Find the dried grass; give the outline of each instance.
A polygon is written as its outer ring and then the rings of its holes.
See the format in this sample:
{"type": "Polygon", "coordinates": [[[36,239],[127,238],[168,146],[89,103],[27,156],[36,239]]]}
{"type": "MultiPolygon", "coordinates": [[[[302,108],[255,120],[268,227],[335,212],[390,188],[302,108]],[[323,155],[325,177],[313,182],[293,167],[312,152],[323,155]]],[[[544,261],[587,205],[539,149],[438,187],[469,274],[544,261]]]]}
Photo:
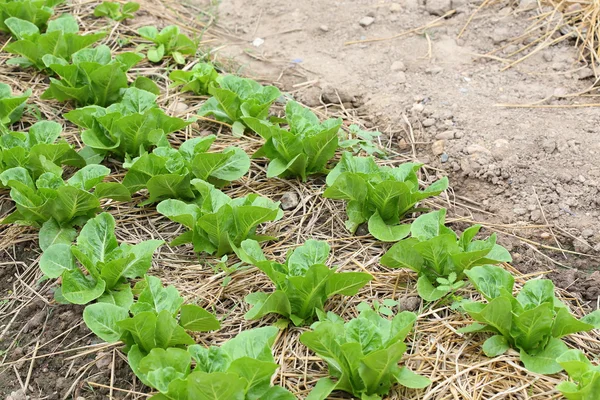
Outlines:
{"type": "MultiPolygon", "coordinates": [[[[1,226],[0,231],[1,268],[10,268],[16,277],[11,294],[0,302],[0,337],[8,346],[0,364],[0,374],[15,374],[23,388],[47,358],[60,357],[71,366],[66,376],[70,388],[63,398],[82,395],[88,398],[146,398],[149,391],[130,374],[120,379],[114,367],[124,357],[113,345],[99,343],[89,335],[79,335],[81,320],[72,321],[71,327],[58,336],[44,342],[25,334],[22,326],[18,326],[19,314],[34,301],[51,302],[50,307],[59,311],[61,306],[52,305],[50,292],[55,282],[40,282],[39,255],[35,229],[16,226],[1,226]],[[6,362],[17,344],[25,339],[35,348],[17,360],[6,362]],[[111,356],[107,371],[95,368],[95,360],[111,356]]],[[[492,359],[485,357],[480,350],[485,335],[461,335],[456,330],[469,323],[468,317],[452,311],[446,305],[434,304],[425,306],[421,303],[417,311],[419,318],[413,333],[407,340],[410,347],[403,361],[413,370],[431,378],[434,384],[422,391],[398,388],[390,395],[390,399],[549,399],[559,397],[553,388],[565,375],[542,376],[530,373],[521,366],[514,352],[492,359]]],[[[285,213],[284,219],[263,227],[265,232],[280,237],[279,241],[268,244],[265,249],[267,256],[282,259],[287,251],[309,238],[328,240],[334,252],[329,261],[344,271],[369,271],[376,278],[353,298],[334,298],[326,307],[348,319],[356,316],[356,305],[362,301],[417,297],[413,272],[383,268],[378,261],[389,245],[375,241],[369,236],[351,237],[344,228],[345,213],[342,203],[322,198],[324,182],[320,177],[303,184],[295,180],[265,179],[265,162],[254,161],[249,175],[225,190],[232,197],[256,192],[277,201],[286,192],[296,193],[300,201],[296,208],[285,213]]],[[[206,345],[218,345],[245,329],[273,323],[277,318],[270,317],[257,321],[247,321],[242,317],[249,307],[242,300],[250,292],[273,289],[267,277],[252,268],[235,272],[230,283],[223,287],[224,272],[214,273],[214,257],[196,256],[189,246],[171,247],[163,246],[155,255],[150,273],[177,287],[187,300],[204,306],[222,318],[222,329],[218,332],[195,335],[197,342],[206,345]]],[[[129,24],[115,24],[103,19],[97,20],[88,16],[96,2],[82,1],[61,10],[75,13],[88,30],[103,29],[108,23],[111,34],[107,43],[120,52],[114,39],[125,36],[131,40],[130,47],[135,47],[138,41],[133,32],[141,25],[154,23],[160,26],[175,23],[194,32],[203,32],[203,44],[215,44],[220,34],[229,37],[227,33],[216,30],[204,31],[215,17],[205,12],[201,21],[193,17],[202,10],[173,1],[151,1],[141,2],[143,13],[129,24]]],[[[283,385],[301,398],[305,397],[316,381],[327,373],[326,365],[306,349],[298,340],[303,328],[290,328],[281,332],[274,347],[275,359],[281,366],[273,382],[283,385]]],[[[141,208],[136,205],[144,198],[140,194],[129,203],[109,202],[105,208],[115,216],[118,240],[133,243],[153,238],[170,241],[180,233],[182,228],[159,215],[153,207],[141,208]]],[[[44,118],[60,120],[60,114],[68,110],[70,105],[38,100],[47,83],[45,75],[18,71],[5,65],[7,54],[0,54],[0,74],[17,92],[33,86],[35,92],[30,102],[44,118]]],[[[192,116],[203,99],[169,89],[166,79],[167,66],[146,64],[133,68],[131,77],[137,74],[154,77],[163,90],[159,102],[167,111],[184,110],[176,105],[183,102],[188,106],[179,116],[192,116]]],[[[172,138],[174,145],[199,134],[218,133],[217,149],[232,145],[240,146],[250,154],[261,144],[255,137],[234,138],[225,125],[200,120],[172,138]]],[[[454,197],[449,190],[447,197],[428,202],[431,207],[448,206],[455,214],[455,222],[468,222],[477,205],[468,199],[454,197]]],[[[409,143],[416,141],[409,125],[404,132],[388,135],[381,143],[393,157],[386,163],[398,163],[413,159],[415,153],[401,154],[392,146],[401,134],[409,143]]],[[[593,354],[600,352],[600,335],[596,332],[568,336],[567,344],[593,354]]],[[[521,229],[547,229],[547,226],[488,225],[485,232],[498,231],[519,237],[521,229]]],[[[581,316],[585,307],[563,290],[558,293],[581,316]]],[[[77,129],[66,123],[64,137],[74,143],[79,143],[77,129]]],[[[12,205],[5,191],[0,196],[2,215],[8,214],[12,205]]],[[[15,128],[25,129],[36,120],[29,113],[15,128]]],[[[423,181],[435,180],[437,170],[426,168],[422,176],[423,181]]],[[[119,180],[125,171],[113,160],[108,161],[119,180]]],[[[507,264],[520,286],[526,277],[507,264]]],[[[349,120],[357,119],[351,112],[343,109],[337,113],[349,120]]],[[[324,107],[315,110],[323,116],[332,116],[331,109],[324,107]]],[[[461,294],[467,297],[477,296],[472,289],[465,289],[461,294]]],[[[206,49],[206,57],[215,57],[206,49]]]]}

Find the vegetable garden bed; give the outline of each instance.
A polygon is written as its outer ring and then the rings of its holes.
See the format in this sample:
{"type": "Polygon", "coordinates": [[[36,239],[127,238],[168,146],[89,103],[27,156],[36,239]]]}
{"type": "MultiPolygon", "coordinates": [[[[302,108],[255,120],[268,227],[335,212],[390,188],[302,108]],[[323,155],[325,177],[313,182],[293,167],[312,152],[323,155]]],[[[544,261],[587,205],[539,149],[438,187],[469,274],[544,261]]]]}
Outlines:
{"type": "MultiPolygon", "coordinates": [[[[1,225],[0,247],[3,251],[0,313],[0,388],[13,398],[83,398],[274,399],[377,398],[438,399],[560,398],[556,385],[570,377],[575,383],[558,386],[564,393],[589,394],[582,399],[597,399],[600,374],[569,348],[581,350],[593,361],[600,350],[600,315],[538,275],[523,276],[510,266],[510,255],[485,228],[481,233],[445,210],[452,200],[447,180],[388,145],[377,151],[376,141],[339,119],[328,108],[311,111],[281,95],[280,89],[228,74],[227,64],[208,50],[219,38],[197,19],[198,10],[172,2],[147,2],[118,9],[105,4],[93,15],[98,2],[74,2],[55,5],[54,16],[69,13],[75,16],[33,20],[39,27],[8,18],[0,62],[1,75],[13,92],[2,91],[3,97],[29,96],[21,117],[19,106],[25,99],[16,97],[2,121],[2,212],[11,224],[1,225]],[[49,57],[43,35],[51,35],[67,49],[49,57]],[[96,45],[72,37],[99,32],[96,45]],[[278,202],[285,197],[298,199],[282,208],[278,202]],[[467,329],[474,319],[482,324],[467,329]],[[201,61],[216,64],[218,72],[201,61]],[[445,223],[462,232],[456,235],[445,223]]],[[[40,9],[42,1],[22,0],[40,9]]],[[[0,13],[4,21],[16,10],[0,13]]]]}

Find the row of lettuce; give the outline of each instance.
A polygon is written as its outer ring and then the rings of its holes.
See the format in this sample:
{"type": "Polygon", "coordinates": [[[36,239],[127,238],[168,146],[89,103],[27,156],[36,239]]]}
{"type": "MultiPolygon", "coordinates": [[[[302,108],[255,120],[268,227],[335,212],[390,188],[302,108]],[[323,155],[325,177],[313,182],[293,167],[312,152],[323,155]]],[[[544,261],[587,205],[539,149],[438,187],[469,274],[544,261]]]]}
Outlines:
{"type": "MultiPolygon", "coordinates": [[[[269,326],[245,331],[218,347],[197,346],[191,333],[218,330],[221,323],[212,313],[194,304],[186,304],[173,286],[164,287],[158,278],[147,275],[154,252],[164,243],[152,240],[133,245],[116,242],[114,217],[102,212],[101,201],[129,201],[135,193],[148,196],[140,205],[157,203],[157,212],[187,228],[171,245],[192,244],[195,252],[220,255],[235,253],[242,262],[256,267],[272,280],[275,291],[251,293],[245,300],[251,307],[245,317],[253,321],[274,313],[297,326],[312,326],[299,340],[328,363],[331,378],[322,378],[308,396],[311,400],[327,398],[333,390],[342,390],[366,400],[387,395],[395,383],[411,388],[425,388],[431,381],[397,365],[407,348],[403,342],[416,321],[416,314],[404,311],[389,319],[390,309],[362,307],[359,316],[347,322],[324,308],[328,299],[336,295],[353,296],[373,278],[364,272],[339,272],[327,263],[330,249],[326,242],[310,240],[289,253],[283,264],[266,258],[259,243],[277,238],[257,234],[257,226],[283,217],[279,203],[255,194],[232,199],[219,189],[247,175],[251,158],[237,146],[211,152],[214,135],[188,139],[173,149],[167,135],[182,130],[193,121],[169,116],[156,103],[160,87],[146,76],[130,80],[131,69],[144,58],[159,63],[166,57],[179,65],[197,52],[197,43],[172,26],[159,31],[152,26],[139,29],[140,37],[151,43],[114,56],[107,45],[89,47],[104,37],[105,33],[80,34],[76,18],[66,14],[50,20],[56,0],[5,0],[0,3],[0,28],[14,37],[4,50],[19,55],[9,63],[24,68],[35,68],[50,76],[50,85],[41,98],[72,102],[80,107],[63,115],[80,129],[84,147],[78,152],[61,137],[61,124],[39,120],[26,132],[12,132],[9,127],[20,119],[30,92],[14,96],[9,85],[0,85],[0,180],[16,204],[16,211],[4,221],[39,227],[40,267],[48,278],[60,278],[61,285],[55,294],[57,301],[85,305],[84,321],[97,336],[108,342],[123,341],[131,368],[143,383],[160,392],[155,398],[293,399],[291,392],[270,383],[277,368],[271,350],[279,330],[269,326]],[[121,183],[110,176],[110,169],[100,164],[108,156],[122,162],[127,171],[121,183]],[[63,166],[79,169],[64,181],[63,166]]],[[[444,177],[421,191],[417,173],[421,164],[407,163],[394,167],[378,165],[373,157],[360,157],[345,151],[333,169],[328,168],[340,148],[377,152],[368,136],[352,127],[353,138],[341,135],[341,119],[321,120],[311,111],[288,99],[285,104],[285,119],[270,115],[272,104],[283,99],[279,89],[236,76],[219,74],[211,64],[197,63],[188,70],[174,70],[170,75],[172,86],[210,97],[197,112],[230,126],[235,136],[254,131],[265,142],[251,157],[269,159],[266,176],[307,180],[311,175],[327,174],[324,197],[346,201],[346,228],[353,234],[363,223],[377,240],[395,243],[380,260],[382,265],[392,268],[408,268],[418,273],[417,290],[424,301],[453,301],[453,307],[478,321],[460,332],[493,332],[482,348],[487,356],[497,356],[512,348],[520,352],[524,367],[536,373],[551,374],[565,369],[573,380],[557,386],[568,399],[593,399],[600,382],[600,373],[579,350],[568,350],[561,337],[600,327],[599,311],[577,320],[556,296],[551,280],[539,279],[529,281],[513,296],[514,277],[496,264],[512,261],[509,253],[496,243],[495,234],[484,240],[475,239],[480,227],[475,225],[458,235],[445,225],[445,210],[422,214],[410,224],[401,222],[408,216],[423,211],[419,203],[444,191],[449,183],[444,177]],[[463,300],[457,293],[469,281],[486,301],[463,300]]],[[[104,2],[96,8],[95,15],[121,20],[132,16],[139,6],[104,2]]]]}

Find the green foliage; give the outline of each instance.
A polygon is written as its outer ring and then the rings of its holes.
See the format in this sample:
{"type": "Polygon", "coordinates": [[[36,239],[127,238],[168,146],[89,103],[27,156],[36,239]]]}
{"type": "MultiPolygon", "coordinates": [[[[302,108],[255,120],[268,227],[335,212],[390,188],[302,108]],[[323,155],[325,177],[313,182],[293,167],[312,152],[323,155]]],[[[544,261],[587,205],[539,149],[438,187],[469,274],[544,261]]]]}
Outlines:
{"type": "Polygon", "coordinates": [[[141,37],[154,43],[154,46],[150,47],[147,52],[147,57],[149,61],[157,63],[161,61],[166,56],[171,56],[177,64],[185,64],[185,55],[195,55],[197,50],[198,44],[196,40],[192,40],[187,36],[181,33],[179,27],[175,25],[171,25],[166,27],[159,32],[157,28],[153,26],[146,26],[139,29],[138,33],[141,37]]]}
{"type": "Polygon", "coordinates": [[[17,18],[11,17],[4,21],[14,37],[18,39],[5,47],[6,52],[21,55],[6,62],[10,65],[18,65],[23,68],[32,66],[40,70],[48,69],[50,63],[58,64],[67,63],[71,60],[72,55],[96,42],[104,37],[106,33],[99,33],[83,35],[78,34],[79,26],[75,18],[68,13],[48,22],[48,27],[45,33],[41,34],[37,26],[33,23],[17,18]]]}
{"type": "Polygon", "coordinates": [[[21,95],[13,95],[10,86],[0,82],[0,134],[7,132],[7,128],[14,123],[21,119],[26,103],[31,94],[31,89],[29,89],[21,95]]]}
{"type": "Polygon", "coordinates": [[[190,71],[176,70],[170,73],[169,78],[173,82],[171,86],[173,88],[181,86],[180,91],[183,92],[192,92],[197,95],[204,95],[208,94],[210,84],[216,81],[219,74],[211,64],[205,63],[196,63],[190,71]]]}
{"type": "Polygon", "coordinates": [[[263,86],[254,80],[233,75],[222,75],[216,78],[216,83],[209,84],[209,93],[213,96],[203,104],[198,113],[200,116],[213,115],[217,120],[232,124],[233,134],[241,136],[245,128],[242,117],[250,117],[263,120],[268,117],[270,105],[281,96],[281,92],[275,86],[263,86]]]}
{"type": "Polygon", "coordinates": [[[377,165],[372,157],[356,157],[349,153],[344,153],[341,160],[327,176],[327,187],[323,197],[348,201],[346,209],[348,217],[346,227],[350,232],[354,233],[360,224],[368,221],[369,232],[376,238],[382,241],[391,242],[403,239],[410,233],[410,224],[399,225],[401,220],[408,214],[423,210],[414,208],[416,204],[425,199],[439,194],[448,188],[448,179],[445,177],[433,183],[423,191],[419,190],[418,178],[416,173],[423,164],[406,163],[396,167],[381,167],[377,165]]]}
{"type": "Polygon", "coordinates": [[[192,122],[180,118],[170,117],[156,105],[156,95],[144,90],[133,87],[124,90],[121,101],[106,108],[91,106],[77,109],[65,114],[65,118],[84,129],[81,134],[83,143],[101,156],[100,160],[109,152],[121,158],[141,156],[154,146],[165,147],[169,146],[166,135],[184,128],[192,122]]]}
{"type": "Polygon", "coordinates": [[[240,178],[246,174],[250,166],[250,159],[243,150],[237,147],[229,147],[220,152],[207,152],[216,138],[213,134],[205,137],[198,137],[185,141],[178,150],[168,147],[158,147],[150,154],[145,154],[133,160],[122,183],[133,193],[147,188],[150,195],[147,203],[151,203],[168,198],[188,200],[193,200],[197,196],[190,182],[194,178],[198,178],[220,187],[240,178]]]}
{"type": "Polygon", "coordinates": [[[94,48],[88,48],[80,50],[72,55],[72,63],[70,64],[62,58],[47,54],[42,57],[44,64],[62,79],[50,78],[51,82],[49,88],[42,94],[41,99],[55,99],[59,101],[74,101],[78,106],[95,105],[105,107],[121,100],[123,89],[128,88],[127,71],[143,58],[138,54],[129,52],[121,53],[112,58],[109,46],[101,45],[94,48]]]}
{"type": "Polygon", "coordinates": [[[127,280],[144,276],[151,266],[152,254],[164,242],[159,240],[148,240],[135,245],[124,243],[118,244],[114,233],[115,225],[115,219],[108,213],[102,213],[86,223],[77,238],[76,245],[71,246],[70,242],[56,241],[46,248],[40,260],[40,268],[48,278],[61,278],[62,285],[60,291],[61,297],[74,304],[87,304],[94,300],[104,303],[109,303],[127,309],[131,306],[133,299],[131,288],[127,280]],[[77,266],[77,261],[82,266],[85,273],[77,266]]]}
{"type": "Polygon", "coordinates": [[[29,132],[8,132],[0,137],[0,172],[17,167],[24,167],[29,173],[34,181],[46,172],[51,172],[57,175],[62,175],[61,165],[68,165],[81,168],[86,165],[85,160],[64,140],[59,140],[62,129],[61,125],[52,121],[39,121],[30,127],[29,132]]]}
{"type": "Polygon", "coordinates": [[[600,393],[600,366],[595,366],[588,360],[583,352],[579,350],[573,349],[566,352],[556,359],[557,363],[562,366],[569,376],[570,380],[559,383],[556,388],[567,400],[597,400],[600,393]]]}
{"type": "Polygon", "coordinates": [[[380,155],[384,156],[385,152],[375,143],[374,144],[375,139],[381,135],[381,133],[377,131],[368,131],[362,130],[357,124],[353,124],[348,127],[349,132],[340,131],[343,137],[343,139],[338,143],[341,148],[349,149],[354,153],[364,152],[368,155],[380,155]]]}
{"type": "Polygon", "coordinates": [[[177,400],[215,399],[250,400],[266,399],[291,400],[296,399],[291,393],[279,386],[271,386],[270,380],[278,368],[271,353],[271,348],[278,333],[277,327],[262,327],[241,332],[236,336],[218,347],[213,346],[208,348],[198,345],[191,345],[186,350],[175,348],[162,349],[157,347],[145,355],[141,354],[135,345],[129,352],[128,357],[133,370],[143,383],[161,392],[152,399],[161,400],[168,399],[177,400]],[[196,365],[192,371],[192,360],[196,365]]]}
{"type": "Polygon", "coordinates": [[[53,14],[53,7],[54,7],[64,2],[64,0],[0,0],[0,31],[5,32],[10,32],[10,28],[6,25],[5,20],[12,17],[20,19],[31,23],[41,30],[45,28],[48,20],[53,14]]]}
{"type": "Polygon", "coordinates": [[[326,400],[332,391],[339,390],[349,393],[358,398],[368,400],[380,399],[389,393],[395,383],[411,388],[426,388],[430,383],[429,379],[416,374],[405,367],[399,368],[398,364],[407,347],[403,342],[415,323],[416,317],[414,313],[404,311],[389,320],[370,309],[363,309],[358,317],[346,322],[334,313],[319,313],[319,321],[312,325],[313,330],[304,333],[299,337],[302,343],[328,363],[330,375],[337,379],[322,378],[306,400],[326,400]]]}
{"type": "Polygon", "coordinates": [[[491,332],[495,334],[484,342],[483,351],[487,356],[492,357],[502,354],[512,347],[520,352],[521,361],[528,370],[542,374],[551,374],[559,372],[563,367],[555,360],[568,350],[561,337],[577,332],[586,331],[600,327],[600,309],[580,319],[573,317],[567,306],[555,297],[553,281],[546,279],[528,280],[516,297],[512,295],[514,279],[509,272],[498,266],[486,265],[473,268],[465,272],[471,282],[487,301],[487,303],[473,301],[463,302],[461,307],[477,322],[470,326],[461,329],[460,332],[491,332]]]}
{"type": "Polygon", "coordinates": [[[157,211],[173,221],[184,225],[188,230],[173,241],[172,245],[192,243],[196,252],[216,253],[219,257],[225,254],[233,252],[233,246],[238,247],[246,239],[253,239],[259,241],[274,240],[274,237],[256,235],[256,229],[259,224],[280,219],[283,215],[278,202],[274,202],[267,198],[254,194],[232,199],[209,183],[199,179],[195,179],[190,182],[199,194],[195,204],[188,204],[182,201],[173,199],[163,200],[157,207],[157,211]]]}
{"type": "Polygon", "coordinates": [[[464,285],[465,271],[473,267],[486,264],[495,264],[503,262],[511,262],[512,258],[506,249],[496,243],[496,235],[492,234],[487,240],[473,240],[482,226],[476,225],[469,228],[459,237],[449,228],[444,225],[445,221],[446,209],[440,210],[419,216],[412,224],[410,228],[411,238],[403,240],[395,244],[381,259],[381,265],[393,268],[408,268],[418,273],[419,277],[417,284],[418,293],[425,301],[435,301],[460,288],[464,285]]]}
{"type": "Polygon", "coordinates": [[[128,18],[133,18],[136,11],[140,9],[140,4],[136,2],[129,2],[122,4],[116,2],[108,1],[104,1],[96,7],[94,11],[93,15],[97,17],[107,17],[113,20],[117,21],[121,21],[128,18]]]}
{"type": "Polygon", "coordinates": [[[106,167],[99,165],[86,165],[65,182],[60,175],[53,172],[44,172],[35,181],[27,169],[20,167],[10,168],[0,174],[0,180],[4,186],[11,188],[10,195],[16,205],[16,211],[3,220],[2,223],[15,223],[39,227],[46,222],[66,228],[82,224],[101,210],[99,199],[106,198],[111,198],[118,201],[126,201],[130,200],[129,192],[122,184],[114,182],[102,182],[111,171],[106,167]],[[89,193],[91,189],[95,189],[93,193],[89,193]]]}
{"type": "Polygon", "coordinates": [[[245,319],[258,319],[270,313],[276,313],[289,319],[298,327],[312,322],[318,310],[322,311],[326,300],[335,295],[353,296],[373,278],[370,274],[359,272],[346,272],[338,273],[335,268],[330,268],[325,264],[329,255],[330,248],[326,241],[309,240],[294,250],[288,253],[284,264],[277,263],[266,259],[258,243],[253,240],[245,240],[235,252],[242,261],[254,265],[269,277],[277,289],[272,293],[257,292],[247,295],[245,301],[253,306],[245,315],[245,319]]]}
{"type": "Polygon", "coordinates": [[[334,156],[338,146],[338,132],[342,123],[341,119],[329,119],[321,123],[316,115],[308,109],[293,101],[287,101],[286,106],[286,118],[288,129],[283,129],[276,124],[254,117],[241,117],[242,121],[265,140],[265,144],[254,154],[252,158],[265,157],[271,159],[267,171],[267,177],[283,176],[281,177],[294,176],[301,177],[304,182],[308,174],[327,173],[326,166],[327,162],[334,156]]]}

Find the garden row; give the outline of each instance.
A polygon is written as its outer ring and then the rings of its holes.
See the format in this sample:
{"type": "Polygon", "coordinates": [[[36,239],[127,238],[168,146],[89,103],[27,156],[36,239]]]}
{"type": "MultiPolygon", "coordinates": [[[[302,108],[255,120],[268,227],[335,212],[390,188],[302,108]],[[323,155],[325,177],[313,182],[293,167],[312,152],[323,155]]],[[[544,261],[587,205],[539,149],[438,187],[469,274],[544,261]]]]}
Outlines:
{"type": "MultiPolygon", "coordinates": [[[[219,256],[235,253],[242,262],[256,267],[272,281],[275,291],[251,293],[245,300],[251,307],[245,317],[253,321],[275,313],[296,326],[312,326],[299,337],[301,342],[328,363],[331,378],[322,378],[307,398],[326,399],[333,390],[341,390],[363,399],[381,399],[396,383],[412,388],[426,388],[431,381],[398,364],[407,348],[404,340],[416,322],[416,314],[404,311],[392,317],[387,307],[362,307],[359,316],[349,321],[324,310],[327,300],[336,295],[353,296],[373,278],[367,272],[340,272],[327,264],[330,248],[325,241],[309,240],[288,254],[284,263],[267,259],[258,243],[278,238],[256,234],[258,226],[284,216],[279,203],[255,194],[232,198],[219,189],[246,175],[251,165],[250,157],[238,146],[211,152],[216,135],[194,137],[173,148],[168,138],[194,121],[168,116],[156,103],[161,89],[146,76],[131,80],[127,71],[147,57],[150,62],[171,61],[181,65],[197,53],[197,42],[181,33],[177,26],[141,28],[137,33],[151,44],[114,55],[106,44],[92,47],[105,33],[80,34],[77,20],[68,13],[51,19],[59,0],[5,0],[0,3],[0,29],[14,38],[3,50],[18,55],[9,62],[19,68],[36,69],[50,76],[50,85],[40,98],[73,103],[79,107],[63,115],[80,129],[84,147],[78,150],[61,138],[62,125],[51,121],[38,121],[25,132],[12,132],[11,125],[20,119],[30,92],[14,96],[9,85],[0,85],[0,181],[9,191],[17,209],[3,221],[39,227],[40,267],[46,277],[61,280],[54,296],[58,302],[86,305],[82,316],[89,329],[106,342],[124,342],[130,367],[142,382],[158,391],[157,399],[295,399],[294,395],[270,381],[278,367],[270,350],[282,325],[245,330],[219,347],[198,346],[190,333],[219,330],[219,319],[196,304],[186,304],[176,289],[147,274],[155,251],[164,242],[152,239],[135,245],[117,242],[114,217],[102,211],[103,199],[126,202],[136,194],[148,197],[141,205],[155,204],[159,213],[187,228],[170,246],[191,243],[195,252],[219,256]],[[116,182],[103,162],[109,154],[127,170],[122,182],[116,182]],[[78,169],[63,180],[65,166],[78,169]]],[[[459,235],[445,225],[445,210],[426,213],[419,203],[448,189],[446,177],[421,190],[417,176],[421,164],[406,163],[396,167],[379,166],[373,156],[357,156],[359,152],[376,153],[368,135],[354,128],[347,136],[339,119],[320,120],[312,111],[287,98],[284,119],[270,114],[272,104],[284,98],[277,88],[219,72],[209,63],[196,63],[190,70],[174,70],[169,77],[175,88],[210,97],[197,112],[231,127],[234,136],[254,132],[264,142],[251,158],[268,158],[267,177],[295,178],[306,182],[311,176],[327,174],[324,197],[345,201],[347,213],[346,228],[352,233],[365,223],[371,235],[382,242],[396,242],[379,261],[389,268],[407,268],[418,273],[417,291],[426,302],[448,301],[457,312],[465,312],[476,322],[460,332],[493,332],[483,345],[483,352],[492,358],[512,348],[519,351],[524,366],[535,373],[552,374],[565,369],[572,379],[557,386],[568,399],[594,399],[600,384],[600,369],[592,365],[580,350],[569,350],[561,338],[568,334],[600,328],[600,310],[578,320],[556,296],[551,280],[529,280],[515,296],[513,276],[497,264],[511,261],[510,254],[491,237],[476,240],[480,226],[472,226],[459,235]],[[469,282],[483,296],[483,301],[464,300],[456,293],[469,282]],[[411,224],[402,220],[422,212],[411,224]],[[332,169],[338,151],[346,150],[332,169]]],[[[132,17],[139,5],[104,2],[94,12],[118,21],[132,17]]]]}

